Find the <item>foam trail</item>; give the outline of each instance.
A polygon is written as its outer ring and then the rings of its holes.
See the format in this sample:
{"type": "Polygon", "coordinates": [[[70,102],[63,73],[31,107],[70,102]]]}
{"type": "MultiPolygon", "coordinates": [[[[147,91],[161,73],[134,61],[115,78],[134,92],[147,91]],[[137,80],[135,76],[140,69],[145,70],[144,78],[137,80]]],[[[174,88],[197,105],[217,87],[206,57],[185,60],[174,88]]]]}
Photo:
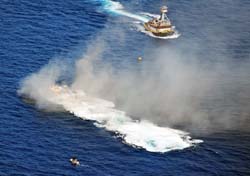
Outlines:
{"type": "Polygon", "coordinates": [[[117,110],[112,102],[101,99],[91,97],[87,95],[83,91],[79,90],[74,90],[67,86],[62,86],[54,85],[51,89],[51,96],[48,97],[48,101],[57,105],[61,106],[66,110],[83,119],[93,120],[96,121],[95,126],[102,127],[109,131],[115,132],[119,137],[122,137],[124,142],[130,145],[137,147],[143,148],[151,152],[165,152],[173,150],[180,150],[191,146],[197,143],[203,142],[200,140],[194,140],[185,132],[178,130],[168,128],[164,127],[160,127],[148,121],[135,121],[130,118],[125,112],[117,110]]]}
{"type": "Polygon", "coordinates": [[[143,16],[135,14],[133,14],[124,10],[122,5],[118,2],[116,2],[109,0],[102,0],[102,2],[104,5],[104,9],[108,11],[109,12],[120,15],[126,16],[140,21],[145,22],[149,21],[149,19],[143,16]]]}

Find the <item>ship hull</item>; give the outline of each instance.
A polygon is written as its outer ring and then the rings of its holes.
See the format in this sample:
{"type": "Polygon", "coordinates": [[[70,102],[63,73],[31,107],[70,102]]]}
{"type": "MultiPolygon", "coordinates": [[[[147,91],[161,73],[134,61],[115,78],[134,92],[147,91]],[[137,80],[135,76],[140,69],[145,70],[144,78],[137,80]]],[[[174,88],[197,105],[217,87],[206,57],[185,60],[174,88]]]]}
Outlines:
{"type": "Polygon", "coordinates": [[[152,33],[153,35],[163,37],[173,35],[175,31],[174,31],[172,27],[162,28],[155,28],[151,26],[147,23],[144,23],[144,28],[148,31],[152,33]]]}

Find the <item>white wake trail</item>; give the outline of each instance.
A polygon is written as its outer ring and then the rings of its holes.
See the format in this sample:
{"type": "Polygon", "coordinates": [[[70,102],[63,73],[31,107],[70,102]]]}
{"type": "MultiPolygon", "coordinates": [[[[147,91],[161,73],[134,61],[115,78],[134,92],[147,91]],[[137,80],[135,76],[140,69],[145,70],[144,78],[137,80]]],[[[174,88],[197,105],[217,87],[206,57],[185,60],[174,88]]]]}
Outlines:
{"type": "Polygon", "coordinates": [[[66,110],[75,115],[83,119],[86,119],[96,121],[95,125],[98,127],[102,127],[109,131],[115,132],[118,136],[122,138],[125,143],[136,147],[143,148],[151,152],[165,152],[173,150],[180,150],[189,147],[203,141],[199,140],[195,140],[190,138],[189,134],[183,131],[173,129],[165,127],[160,127],[148,121],[136,121],[131,118],[127,116],[125,112],[115,109],[114,103],[102,99],[91,97],[87,95],[83,91],[79,90],[73,90],[67,86],[60,86],[56,85],[51,88],[51,96],[48,97],[48,101],[57,105],[61,106],[66,110]]]}
{"type": "Polygon", "coordinates": [[[109,12],[120,15],[135,19],[140,21],[145,22],[149,21],[150,20],[146,17],[140,15],[134,14],[124,10],[123,5],[122,7],[121,3],[109,0],[102,0],[102,1],[104,5],[104,9],[108,11],[109,12]]]}

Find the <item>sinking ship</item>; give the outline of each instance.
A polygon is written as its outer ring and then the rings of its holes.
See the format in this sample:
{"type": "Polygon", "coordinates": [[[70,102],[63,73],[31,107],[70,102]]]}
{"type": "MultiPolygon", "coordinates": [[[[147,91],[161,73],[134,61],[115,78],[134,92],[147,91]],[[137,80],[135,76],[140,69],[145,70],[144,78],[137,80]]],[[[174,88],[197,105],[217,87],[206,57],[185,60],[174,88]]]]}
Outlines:
{"type": "Polygon", "coordinates": [[[167,36],[173,35],[175,33],[174,28],[171,24],[171,23],[166,14],[168,11],[167,5],[160,8],[161,14],[159,18],[154,18],[151,20],[145,23],[144,24],[145,29],[150,32],[156,36],[164,37],[167,36]]]}

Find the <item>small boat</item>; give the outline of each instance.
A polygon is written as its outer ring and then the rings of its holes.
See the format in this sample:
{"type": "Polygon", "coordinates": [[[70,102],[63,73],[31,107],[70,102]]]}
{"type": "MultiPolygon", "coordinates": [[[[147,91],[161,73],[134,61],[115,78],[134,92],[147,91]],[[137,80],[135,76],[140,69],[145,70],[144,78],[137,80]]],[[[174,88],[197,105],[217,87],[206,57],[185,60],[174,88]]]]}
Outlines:
{"type": "Polygon", "coordinates": [[[175,32],[173,26],[172,27],[171,23],[166,14],[168,11],[168,10],[167,6],[163,6],[162,8],[161,6],[161,14],[159,18],[155,18],[145,23],[144,24],[145,29],[148,31],[149,31],[156,36],[164,37],[166,36],[173,35],[175,32]]]}
{"type": "Polygon", "coordinates": [[[76,157],[72,157],[71,159],[70,157],[70,161],[73,166],[77,166],[81,164],[80,163],[76,157]]]}

